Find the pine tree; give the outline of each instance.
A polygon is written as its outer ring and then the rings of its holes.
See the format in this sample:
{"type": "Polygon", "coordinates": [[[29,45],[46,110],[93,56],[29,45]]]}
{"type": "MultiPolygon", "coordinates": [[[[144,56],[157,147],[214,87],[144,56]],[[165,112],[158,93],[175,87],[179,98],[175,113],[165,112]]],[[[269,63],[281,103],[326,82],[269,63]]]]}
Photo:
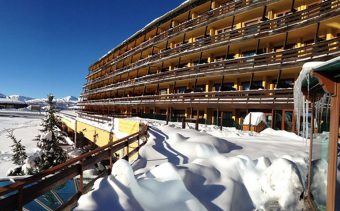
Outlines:
{"type": "Polygon", "coordinates": [[[40,171],[45,170],[51,167],[62,163],[66,161],[67,157],[66,153],[63,150],[58,143],[64,139],[58,134],[57,129],[57,125],[59,121],[55,115],[56,109],[55,111],[53,100],[53,96],[48,94],[47,104],[48,102],[48,107],[47,114],[42,123],[43,129],[40,131],[47,134],[41,138],[37,145],[41,150],[41,154],[37,163],[38,167],[40,171]]]}
{"type": "Polygon", "coordinates": [[[21,143],[21,140],[17,140],[13,133],[13,131],[7,131],[8,133],[8,138],[9,138],[13,141],[13,145],[11,145],[12,153],[13,151],[12,159],[13,163],[17,165],[23,165],[25,160],[27,157],[25,150],[25,145],[24,147],[21,143]]]}

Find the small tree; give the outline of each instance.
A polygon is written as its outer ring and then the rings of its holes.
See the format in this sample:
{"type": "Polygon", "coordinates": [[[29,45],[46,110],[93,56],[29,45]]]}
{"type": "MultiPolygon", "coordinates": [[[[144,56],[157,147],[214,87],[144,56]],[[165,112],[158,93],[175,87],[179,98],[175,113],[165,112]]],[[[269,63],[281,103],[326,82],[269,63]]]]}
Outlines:
{"type": "Polygon", "coordinates": [[[13,133],[13,131],[9,131],[8,129],[8,138],[9,138],[13,141],[13,145],[11,145],[12,153],[13,151],[12,159],[13,163],[17,165],[23,165],[25,160],[27,157],[25,150],[25,145],[24,147],[21,143],[21,140],[17,140],[13,133]]]}
{"type": "Polygon", "coordinates": [[[40,171],[45,170],[51,167],[62,163],[66,161],[67,157],[66,153],[63,150],[59,145],[59,142],[64,139],[58,134],[57,129],[58,120],[55,114],[56,110],[54,109],[53,96],[49,94],[47,99],[48,107],[47,114],[42,123],[43,129],[40,131],[46,134],[44,137],[43,135],[37,145],[41,150],[41,154],[37,163],[38,167],[40,171]]]}

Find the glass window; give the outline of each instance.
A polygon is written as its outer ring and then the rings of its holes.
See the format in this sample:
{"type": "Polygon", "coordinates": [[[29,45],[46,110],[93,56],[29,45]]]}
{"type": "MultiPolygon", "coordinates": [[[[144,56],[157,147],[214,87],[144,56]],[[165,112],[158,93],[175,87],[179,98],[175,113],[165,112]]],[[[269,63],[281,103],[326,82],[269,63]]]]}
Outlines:
{"type": "MultiPolygon", "coordinates": [[[[328,164],[328,151],[329,141],[330,111],[330,95],[325,95],[320,101],[316,102],[315,107],[314,120],[309,120],[309,121],[314,121],[318,132],[313,135],[312,153],[311,176],[311,193],[317,206],[319,210],[326,210],[327,188],[328,164]]],[[[310,127],[310,124],[307,125],[310,127]]]]}

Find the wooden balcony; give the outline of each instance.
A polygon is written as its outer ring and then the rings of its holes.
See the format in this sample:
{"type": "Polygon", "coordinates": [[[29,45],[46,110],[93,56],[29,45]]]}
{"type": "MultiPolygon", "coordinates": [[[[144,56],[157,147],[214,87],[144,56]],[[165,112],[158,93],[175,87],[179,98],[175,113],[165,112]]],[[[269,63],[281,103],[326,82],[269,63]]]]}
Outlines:
{"type": "Polygon", "coordinates": [[[290,49],[279,52],[274,52],[240,58],[204,64],[199,64],[192,67],[185,67],[165,72],[156,73],[137,78],[130,81],[125,81],[98,88],[99,89],[88,90],[80,96],[89,96],[94,94],[133,87],[162,83],[163,82],[179,80],[193,78],[191,79],[215,75],[223,75],[232,73],[253,71],[254,72],[267,70],[300,66],[307,61],[316,60],[323,60],[335,57],[335,56],[340,55],[340,37],[334,39],[323,41],[303,47],[290,49]]]}
{"type": "Polygon", "coordinates": [[[119,75],[139,68],[146,67],[155,63],[164,61],[168,59],[190,54],[215,47],[217,47],[228,44],[233,42],[256,37],[259,38],[288,31],[293,27],[299,27],[323,20],[336,15],[340,14],[339,7],[340,9],[340,2],[337,0],[330,0],[310,7],[305,10],[292,13],[282,17],[271,20],[263,21],[253,25],[237,29],[231,29],[223,33],[216,36],[203,38],[196,42],[184,44],[174,48],[166,50],[152,56],[143,59],[119,69],[114,72],[90,81],[85,86],[85,87],[119,75]]]}
{"type": "Polygon", "coordinates": [[[212,108],[222,105],[226,105],[230,108],[259,108],[264,109],[275,108],[279,109],[286,108],[293,108],[293,89],[277,89],[275,90],[260,90],[238,91],[205,92],[195,93],[181,93],[161,95],[136,96],[95,100],[91,100],[79,102],[78,105],[83,106],[107,106],[111,105],[124,106],[142,106],[146,105],[173,106],[177,105],[178,106],[208,106],[212,108]]]}
{"type": "Polygon", "coordinates": [[[87,77],[89,77],[101,71],[107,67],[113,64],[121,61],[137,53],[153,46],[166,39],[169,39],[177,35],[187,31],[195,29],[204,25],[221,19],[229,15],[234,14],[237,12],[245,11],[251,7],[256,7],[268,4],[279,0],[259,0],[255,1],[251,0],[240,0],[238,1],[230,1],[226,3],[215,9],[206,12],[197,17],[198,18],[188,20],[155,36],[151,39],[146,41],[131,49],[125,52],[119,56],[105,64],[102,65],[88,74],[87,77]]]}

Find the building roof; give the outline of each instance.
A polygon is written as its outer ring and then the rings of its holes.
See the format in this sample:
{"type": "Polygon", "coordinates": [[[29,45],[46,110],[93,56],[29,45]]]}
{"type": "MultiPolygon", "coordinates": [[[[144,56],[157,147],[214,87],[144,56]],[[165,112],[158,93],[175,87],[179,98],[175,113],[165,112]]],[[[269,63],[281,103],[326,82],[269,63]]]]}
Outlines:
{"type": "Polygon", "coordinates": [[[309,87],[311,89],[315,88],[319,85],[319,81],[314,75],[313,77],[313,73],[317,73],[331,80],[331,81],[340,82],[340,56],[333,59],[329,60],[325,62],[318,62],[311,66],[311,73],[309,79],[307,76],[302,82],[302,89],[306,89],[305,90],[309,87]]]}

